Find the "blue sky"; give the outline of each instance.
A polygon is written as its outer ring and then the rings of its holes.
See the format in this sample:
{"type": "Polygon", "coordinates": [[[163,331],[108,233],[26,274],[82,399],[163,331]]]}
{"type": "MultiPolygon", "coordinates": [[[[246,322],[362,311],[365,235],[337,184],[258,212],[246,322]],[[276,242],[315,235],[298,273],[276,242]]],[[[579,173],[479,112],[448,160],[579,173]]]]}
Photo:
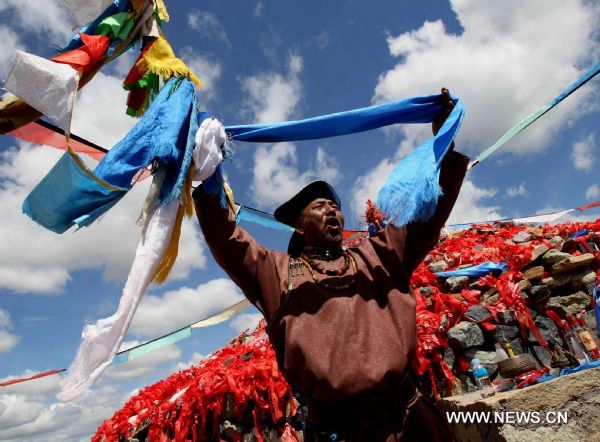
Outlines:
{"type": "MultiPolygon", "coordinates": [[[[600,12],[597,3],[572,0],[508,0],[498,10],[497,3],[472,0],[401,2],[391,0],[319,2],[264,1],[212,2],[167,1],[172,20],[164,26],[167,39],[206,84],[199,92],[201,106],[228,125],[309,117],[407,97],[436,93],[444,85],[463,100],[467,113],[456,148],[474,156],[497,140],[509,127],[553,98],[600,58],[600,12]]],[[[22,200],[62,154],[53,148],[23,144],[9,137],[0,137],[0,379],[69,366],[84,324],[114,313],[140,234],[135,222],[150,183],[141,183],[98,223],[84,230],[57,235],[43,230],[20,213],[22,200]]],[[[600,199],[600,188],[597,177],[600,79],[595,79],[512,141],[469,174],[451,221],[460,222],[519,216],[575,207],[600,199]]],[[[373,197],[395,163],[431,134],[428,126],[404,126],[344,137],[310,142],[263,145],[236,143],[233,161],[226,165],[226,173],[239,202],[269,211],[309,181],[324,177],[340,189],[348,227],[358,227],[366,198],[373,197]]],[[[100,422],[122,406],[132,392],[186,366],[223,345],[240,330],[258,320],[255,310],[214,328],[194,332],[192,338],[107,371],[91,392],[69,404],[56,404],[57,376],[3,389],[0,393],[0,440],[76,440],[88,438],[100,422]]],[[[185,223],[178,262],[167,284],[151,287],[139,308],[126,340],[131,343],[148,340],[200,319],[240,299],[241,294],[214,263],[205,246],[194,219],[185,223]]],[[[68,18],[53,0],[20,1],[6,0],[0,4],[0,37],[5,48],[0,55],[0,77],[4,79],[16,48],[47,57],[70,36],[68,18]]],[[[125,115],[125,95],[120,86],[136,55],[127,54],[101,72],[80,94],[74,113],[74,132],[110,149],[136,122],[125,115]]],[[[257,239],[269,247],[285,249],[288,235],[247,224],[257,239]]]]}

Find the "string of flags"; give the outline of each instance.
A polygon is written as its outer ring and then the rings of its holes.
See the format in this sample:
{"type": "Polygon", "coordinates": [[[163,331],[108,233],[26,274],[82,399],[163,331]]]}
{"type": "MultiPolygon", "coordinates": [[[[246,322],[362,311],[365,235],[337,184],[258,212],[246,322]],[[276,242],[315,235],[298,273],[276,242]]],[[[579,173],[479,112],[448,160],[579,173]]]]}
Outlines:
{"type": "MultiPolygon", "coordinates": [[[[245,311],[251,304],[245,299],[199,321],[150,341],[146,342],[125,350],[118,352],[111,365],[116,365],[136,359],[148,353],[192,336],[192,332],[194,329],[212,326],[219,324],[245,311]]],[[[26,378],[18,378],[10,379],[0,383],[0,387],[6,387],[13,384],[25,382],[65,372],[67,368],[42,372],[26,378]]]]}
{"type": "MultiPolygon", "coordinates": [[[[249,142],[297,141],[350,134],[400,123],[431,123],[441,109],[441,95],[416,97],[364,108],[301,120],[270,124],[244,125],[224,127],[207,113],[199,111],[195,88],[202,83],[183,61],[176,56],[161,27],[170,18],[163,0],[122,0],[94,2],[83,0],[62,0],[60,4],[72,13],[74,26],[83,26],[60,52],[49,60],[19,50],[5,83],[6,89],[13,94],[0,101],[0,132],[66,149],[64,155],[24,201],[23,210],[35,222],[59,234],[71,228],[88,226],[113,207],[141,177],[140,171],[151,169],[153,180],[138,221],[142,234],[116,313],[84,328],[81,344],[67,375],[61,382],[60,400],[68,401],[89,388],[115,358],[140,301],[150,283],[164,283],[176,260],[182,220],[193,213],[191,194],[192,181],[209,177],[228,154],[220,149],[227,139],[249,142]],[[70,132],[77,91],[86,85],[103,66],[126,51],[139,49],[139,55],[122,86],[129,91],[126,114],[141,118],[123,140],[106,152],[90,152],[99,150],[70,132]],[[100,161],[94,170],[87,169],[77,153],[92,153],[100,161]],[[44,114],[65,134],[64,142],[57,140],[53,126],[38,119],[44,114]]],[[[398,225],[428,219],[434,211],[440,192],[438,181],[441,162],[455,138],[464,117],[462,102],[454,96],[455,106],[438,133],[416,149],[395,167],[378,194],[377,203],[386,218],[398,225]]],[[[241,205],[238,218],[280,229],[272,218],[241,205]]],[[[555,99],[551,108],[599,72],[599,68],[577,82],[555,99]]],[[[182,339],[190,334],[183,329],[165,337],[164,342],[182,339]]],[[[547,112],[548,108],[504,139],[503,143],[547,112]]],[[[129,358],[143,351],[138,349],[129,353],[129,358]]],[[[145,348],[159,345],[155,342],[145,348]]]]}

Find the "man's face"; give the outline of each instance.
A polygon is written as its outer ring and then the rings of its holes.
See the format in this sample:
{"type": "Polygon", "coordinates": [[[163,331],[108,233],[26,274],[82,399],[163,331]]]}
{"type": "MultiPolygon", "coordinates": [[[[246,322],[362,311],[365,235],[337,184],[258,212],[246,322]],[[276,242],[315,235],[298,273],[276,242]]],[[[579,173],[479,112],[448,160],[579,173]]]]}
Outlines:
{"type": "Polygon", "coordinates": [[[339,246],[342,240],[342,236],[344,224],[344,217],[337,204],[332,200],[325,198],[317,198],[309,203],[302,211],[298,224],[297,230],[303,235],[305,245],[316,247],[332,247],[339,246]]]}

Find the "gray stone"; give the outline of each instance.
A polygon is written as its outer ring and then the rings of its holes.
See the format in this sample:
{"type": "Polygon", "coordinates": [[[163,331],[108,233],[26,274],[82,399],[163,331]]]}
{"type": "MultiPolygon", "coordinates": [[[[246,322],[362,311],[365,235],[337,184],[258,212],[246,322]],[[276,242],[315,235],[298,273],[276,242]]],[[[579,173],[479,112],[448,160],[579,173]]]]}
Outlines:
{"type": "Polygon", "coordinates": [[[514,314],[514,313],[507,309],[501,312],[498,312],[497,316],[500,323],[508,325],[516,322],[516,318],[514,314]]]}
{"type": "Polygon", "coordinates": [[[479,359],[481,363],[487,370],[491,378],[497,370],[497,364],[495,360],[496,355],[495,351],[487,351],[476,349],[472,349],[467,351],[465,355],[469,361],[475,358],[479,359]]]}
{"type": "Polygon", "coordinates": [[[448,287],[452,293],[457,293],[461,291],[463,289],[467,287],[469,279],[467,276],[457,276],[453,277],[449,277],[446,281],[446,283],[448,287]]]}
{"type": "Polygon", "coordinates": [[[473,250],[481,250],[485,248],[485,246],[481,244],[478,244],[473,247],[473,250]]]}
{"type": "Polygon", "coordinates": [[[584,291],[590,296],[593,296],[594,291],[595,287],[595,283],[590,283],[592,284],[587,284],[584,291]]]}
{"type": "Polygon", "coordinates": [[[418,289],[422,295],[426,297],[427,298],[431,297],[433,295],[433,291],[432,287],[426,286],[422,286],[424,287],[419,287],[418,289]]]}
{"type": "Polygon", "coordinates": [[[442,260],[431,263],[431,264],[428,265],[429,270],[433,273],[442,272],[447,270],[449,266],[448,265],[446,261],[442,260]]]}
{"type": "Polygon", "coordinates": [[[494,331],[494,337],[496,342],[502,343],[506,340],[511,341],[518,338],[521,334],[519,327],[515,326],[501,325],[497,325],[494,331]]]}
{"type": "Polygon", "coordinates": [[[542,256],[541,261],[544,266],[551,266],[571,256],[570,254],[561,252],[556,249],[551,249],[542,256]]]}
{"type": "MultiPolygon", "coordinates": [[[[539,316],[534,321],[538,328],[543,338],[547,341],[553,341],[560,342],[559,332],[556,326],[550,318],[539,316]]],[[[533,334],[529,332],[528,340],[532,343],[537,343],[537,340],[533,334]]]]}
{"type": "Polygon", "coordinates": [[[530,281],[525,279],[522,280],[518,282],[520,283],[517,284],[517,288],[521,291],[527,290],[531,288],[532,286],[530,281]]]}
{"type": "Polygon", "coordinates": [[[541,283],[545,285],[551,290],[552,290],[566,286],[570,282],[571,278],[571,274],[567,273],[563,273],[565,274],[560,274],[549,277],[542,279],[541,283]]]}
{"type": "Polygon", "coordinates": [[[240,426],[233,423],[228,420],[224,420],[219,426],[220,431],[222,435],[227,437],[233,439],[237,436],[241,435],[243,432],[243,428],[240,426]]]}
{"type": "Polygon", "coordinates": [[[511,238],[511,240],[515,243],[522,243],[530,241],[533,237],[533,235],[527,231],[521,231],[511,238]]]}
{"type": "Polygon", "coordinates": [[[558,247],[559,246],[564,242],[563,238],[559,236],[555,236],[549,240],[550,244],[554,247],[558,247]]]}
{"type": "Polygon", "coordinates": [[[477,386],[469,376],[465,374],[459,374],[458,378],[461,384],[462,388],[465,393],[470,393],[478,391],[478,387],[477,386]]]}
{"type": "Polygon", "coordinates": [[[532,251],[532,255],[529,264],[533,263],[535,261],[549,250],[548,246],[544,244],[537,244],[532,251]]]}
{"type": "Polygon", "coordinates": [[[450,348],[446,348],[444,352],[443,359],[450,368],[452,368],[454,364],[455,360],[455,355],[454,351],[450,348]]]}
{"type": "Polygon", "coordinates": [[[537,362],[538,360],[538,364],[550,366],[552,359],[550,355],[547,350],[540,346],[531,346],[530,348],[532,355],[537,362]]]}
{"type": "Polygon", "coordinates": [[[592,284],[595,282],[596,276],[595,272],[592,270],[586,270],[576,274],[571,277],[570,284],[570,288],[574,290],[579,290],[584,289],[588,284],[592,284]]]}
{"type": "Polygon", "coordinates": [[[490,317],[491,313],[488,309],[483,306],[479,305],[470,305],[465,314],[466,318],[467,318],[475,322],[480,322],[490,317]]]}
{"type": "Polygon", "coordinates": [[[448,332],[448,341],[451,346],[456,349],[463,350],[476,346],[481,345],[484,343],[483,333],[477,324],[466,321],[461,321],[460,323],[453,327],[448,332]]]}
{"type": "Polygon", "coordinates": [[[546,285],[534,285],[536,286],[532,286],[529,292],[531,297],[534,302],[538,303],[543,301],[550,295],[550,291],[546,285]]]}
{"type": "Polygon", "coordinates": [[[530,314],[533,320],[534,319],[538,316],[536,315],[538,315],[536,311],[532,309],[529,309],[530,314]]]}
{"type": "Polygon", "coordinates": [[[566,296],[558,296],[550,298],[547,306],[556,307],[562,308],[566,313],[575,314],[587,308],[590,304],[591,298],[588,294],[582,291],[577,291],[579,292],[566,296]]]}

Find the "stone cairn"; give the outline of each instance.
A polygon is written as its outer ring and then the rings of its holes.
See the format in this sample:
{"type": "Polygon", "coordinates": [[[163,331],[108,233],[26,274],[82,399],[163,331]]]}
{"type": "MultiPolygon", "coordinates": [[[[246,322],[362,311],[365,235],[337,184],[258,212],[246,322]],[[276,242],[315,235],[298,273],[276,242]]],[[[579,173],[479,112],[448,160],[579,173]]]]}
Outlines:
{"type": "MultiPolygon", "coordinates": [[[[417,302],[417,323],[418,345],[412,370],[420,377],[422,391],[438,398],[477,390],[467,366],[472,358],[478,358],[494,379],[498,371],[495,359],[495,344],[507,341],[516,354],[530,353],[541,367],[552,365],[552,355],[539,344],[536,334],[552,345],[567,348],[562,332],[547,314],[552,311],[563,317],[567,313],[576,314],[586,310],[585,320],[596,339],[596,333],[592,299],[600,262],[600,220],[590,223],[570,223],[554,226],[534,227],[510,224],[474,225],[468,229],[444,236],[415,272],[411,281],[417,302]],[[505,273],[475,278],[465,276],[442,278],[435,273],[471,266],[489,261],[506,263],[505,273]]],[[[243,334],[199,364],[143,389],[100,426],[92,441],[190,440],[255,441],[301,441],[304,409],[278,371],[273,351],[266,338],[263,323],[252,333],[243,334]]]]}

